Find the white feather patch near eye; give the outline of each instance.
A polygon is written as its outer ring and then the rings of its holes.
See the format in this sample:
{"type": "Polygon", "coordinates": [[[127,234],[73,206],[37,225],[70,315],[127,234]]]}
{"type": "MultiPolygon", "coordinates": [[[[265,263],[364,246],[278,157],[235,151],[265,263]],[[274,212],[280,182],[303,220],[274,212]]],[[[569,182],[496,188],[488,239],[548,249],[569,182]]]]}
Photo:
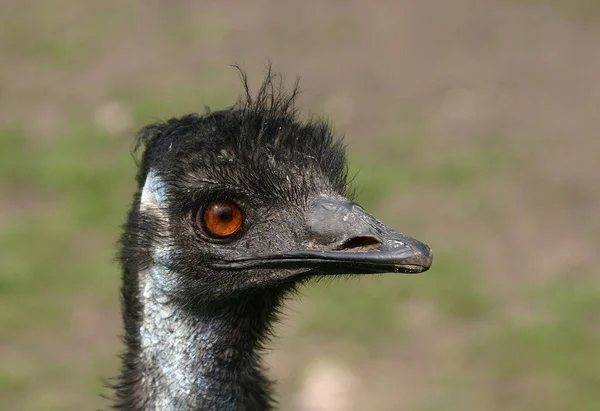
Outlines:
{"type": "Polygon", "coordinates": [[[142,210],[162,208],[166,205],[166,195],[165,184],[161,177],[153,170],[151,170],[147,175],[145,183],[142,192],[140,205],[140,209],[142,210]]]}

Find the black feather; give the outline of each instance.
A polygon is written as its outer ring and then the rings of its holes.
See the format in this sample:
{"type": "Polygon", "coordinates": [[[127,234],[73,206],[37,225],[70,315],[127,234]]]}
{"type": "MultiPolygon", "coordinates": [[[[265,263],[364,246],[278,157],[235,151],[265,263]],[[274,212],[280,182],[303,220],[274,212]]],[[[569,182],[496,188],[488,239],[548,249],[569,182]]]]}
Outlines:
{"type": "MultiPolygon", "coordinates": [[[[264,375],[259,353],[271,333],[271,325],[278,314],[283,297],[296,289],[297,282],[266,283],[271,273],[265,270],[248,273],[225,273],[208,267],[211,261],[248,250],[256,252],[292,249],[302,237],[302,211],[311,196],[325,194],[342,196],[348,193],[345,148],[341,138],[337,138],[326,121],[315,117],[302,121],[295,105],[298,92],[298,81],[289,91],[284,87],[282,77],[269,70],[256,95],[251,93],[245,73],[239,70],[244,92],[235,105],[228,109],[202,114],[191,114],[146,126],[137,134],[134,152],[140,158],[137,177],[138,187],[121,240],[119,259],[123,267],[122,294],[125,351],[122,356],[122,370],[115,388],[114,408],[122,410],[154,410],[154,397],[161,392],[149,392],[147,387],[154,385],[157,391],[170,389],[160,386],[159,376],[143,351],[140,329],[145,320],[143,311],[148,302],[142,292],[142,274],[158,265],[155,250],[167,244],[171,253],[169,261],[162,263],[174,286],[164,291],[170,307],[187,322],[200,328],[211,319],[218,319],[219,326],[213,335],[224,348],[211,354],[219,370],[205,370],[207,382],[212,388],[209,394],[191,393],[175,402],[185,409],[224,409],[223,397],[229,398],[231,410],[267,410],[274,406],[269,381],[264,375]],[[244,235],[237,241],[227,245],[204,240],[194,228],[193,217],[201,207],[214,199],[230,199],[243,206],[245,214],[244,235]],[[142,192],[150,170],[159,175],[166,193],[168,219],[140,211],[142,192]]],[[[203,337],[199,330],[191,330],[189,340],[200,343],[203,337]]],[[[178,341],[163,341],[168,345],[178,341]]]]}

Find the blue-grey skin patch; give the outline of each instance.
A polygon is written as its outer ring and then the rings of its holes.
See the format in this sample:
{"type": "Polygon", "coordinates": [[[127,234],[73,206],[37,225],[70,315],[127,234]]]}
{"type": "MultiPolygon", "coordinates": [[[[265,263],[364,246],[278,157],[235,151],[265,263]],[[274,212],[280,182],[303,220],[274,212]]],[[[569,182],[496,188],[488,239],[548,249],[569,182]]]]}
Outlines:
{"type": "MultiPolygon", "coordinates": [[[[188,316],[171,302],[169,296],[176,288],[177,275],[168,268],[173,266],[173,252],[170,244],[156,244],[153,250],[154,265],[140,273],[140,296],[143,309],[143,320],[140,328],[141,358],[146,365],[141,382],[146,398],[152,399],[145,409],[156,411],[167,411],[185,409],[197,409],[202,400],[215,392],[219,388],[210,386],[210,381],[203,377],[208,373],[219,376],[219,366],[212,354],[218,348],[216,331],[222,324],[217,318],[204,321],[188,316]]],[[[148,174],[142,192],[140,204],[140,213],[151,213],[165,222],[168,222],[167,199],[164,180],[152,169],[148,174]]],[[[225,400],[213,411],[234,411],[234,402],[225,400]]],[[[161,237],[166,239],[171,238],[167,232],[161,237]]]]}
{"type": "MultiPolygon", "coordinates": [[[[159,411],[165,410],[196,409],[203,403],[203,399],[213,395],[220,388],[211,384],[214,379],[206,379],[204,375],[218,376],[220,371],[218,361],[211,353],[220,350],[216,330],[222,325],[218,318],[202,321],[186,314],[171,303],[168,296],[169,280],[175,276],[165,268],[158,265],[143,272],[141,285],[144,311],[143,320],[140,331],[142,355],[141,359],[148,367],[142,378],[142,389],[152,402],[148,404],[148,410],[159,411]]],[[[232,401],[225,401],[213,410],[234,410],[232,401]]]]}
{"type": "Polygon", "coordinates": [[[173,262],[172,252],[170,247],[166,245],[156,246],[154,254],[155,254],[155,260],[160,266],[168,267],[172,266],[173,262]]]}
{"type": "Polygon", "coordinates": [[[145,183],[142,191],[140,208],[143,210],[149,208],[162,208],[166,206],[166,189],[164,181],[154,170],[150,170],[147,175],[145,183]]]}

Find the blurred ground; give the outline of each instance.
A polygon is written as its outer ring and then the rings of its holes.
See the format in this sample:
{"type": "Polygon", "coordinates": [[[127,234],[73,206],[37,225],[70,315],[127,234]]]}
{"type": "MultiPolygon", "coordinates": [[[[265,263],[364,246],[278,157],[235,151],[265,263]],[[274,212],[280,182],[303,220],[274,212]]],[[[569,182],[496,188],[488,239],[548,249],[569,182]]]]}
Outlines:
{"type": "Polygon", "coordinates": [[[305,299],[292,303],[268,358],[272,376],[277,377],[282,410],[476,410],[531,411],[596,410],[600,401],[600,114],[600,4],[593,0],[454,0],[246,2],[73,1],[37,2],[4,0],[0,2],[0,376],[0,400],[5,410],[76,410],[107,406],[102,379],[116,375],[120,328],[117,297],[119,269],[112,261],[115,242],[133,191],[134,166],[128,151],[136,128],[160,118],[232,104],[240,88],[235,72],[226,65],[236,62],[248,69],[252,83],[258,83],[269,59],[290,79],[302,76],[304,112],[326,113],[347,137],[362,204],[397,229],[428,241],[436,253],[434,268],[423,276],[384,276],[307,287],[305,299]]]}

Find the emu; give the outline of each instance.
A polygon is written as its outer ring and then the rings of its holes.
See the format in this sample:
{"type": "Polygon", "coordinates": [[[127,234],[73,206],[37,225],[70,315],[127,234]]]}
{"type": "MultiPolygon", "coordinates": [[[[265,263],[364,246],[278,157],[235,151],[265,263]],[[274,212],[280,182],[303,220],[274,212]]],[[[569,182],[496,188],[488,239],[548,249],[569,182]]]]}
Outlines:
{"type": "Polygon", "coordinates": [[[150,125],[138,132],[136,149],[143,148],[137,176],[138,188],[122,234],[119,259],[122,266],[122,313],[125,347],[113,407],[120,410],[154,410],[256,411],[273,409],[275,402],[260,356],[285,297],[293,293],[299,285],[319,277],[345,274],[414,273],[426,271],[432,263],[432,250],[423,243],[390,229],[351,200],[344,142],[335,136],[327,122],[317,118],[301,121],[295,105],[299,82],[291,89],[284,88],[282,77],[269,71],[256,96],[251,95],[245,73],[240,71],[245,92],[231,108],[202,115],[193,114],[150,125]]]}

